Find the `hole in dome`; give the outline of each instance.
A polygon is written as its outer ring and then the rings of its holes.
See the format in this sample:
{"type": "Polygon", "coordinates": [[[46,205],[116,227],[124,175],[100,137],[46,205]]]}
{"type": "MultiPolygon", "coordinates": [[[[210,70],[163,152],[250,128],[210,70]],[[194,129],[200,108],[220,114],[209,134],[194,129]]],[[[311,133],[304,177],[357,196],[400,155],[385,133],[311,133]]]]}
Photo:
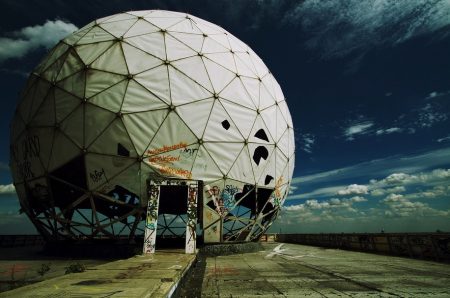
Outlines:
{"type": "Polygon", "coordinates": [[[264,183],[266,185],[270,184],[270,182],[275,178],[270,175],[266,175],[264,183]]]}
{"type": "Polygon", "coordinates": [[[259,129],[255,134],[254,136],[257,138],[258,138],[265,141],[269,142],[268,136],[267,135],[264,130],[265,129],[259,129]]]}
{"type": "Polygon", "coordinates": [[[130,151],[126,148],[120,143],[118,143],[117,148],[117,154],[121,156],[124,156],[129,157],[130,155],[130,151]]]}
{"type": "Polygon", "coordinates": [[[263,146],[258,146],[255,150],[253,156],[253,160],[258,166],[261,160],[262,159],[266,160],[267,159],[269,154],[267,149],[263,146]]]}
{"type": "Polygon", "coordinates": [[[223,128],[227,130],[230,128],[230,124],[228,120],[224,120],[223,122],[222,120],[222,124],[221,122],[223,128]]]}

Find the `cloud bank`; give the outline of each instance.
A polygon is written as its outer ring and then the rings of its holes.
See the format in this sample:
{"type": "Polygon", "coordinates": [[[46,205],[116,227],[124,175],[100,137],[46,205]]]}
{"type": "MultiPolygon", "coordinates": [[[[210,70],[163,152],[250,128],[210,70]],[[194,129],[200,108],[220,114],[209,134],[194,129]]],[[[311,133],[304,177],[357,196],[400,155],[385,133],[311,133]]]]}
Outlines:
{"type": "Polygon", "coordinates": [[[59,40],[78,29],[74,24],[58,20],[52,21],[48,20],[42,25],[28,26],[9,34],[10,37],[0,37],[0,63],[8,59],[17,58],[21,58],[31,51],[41,47],[50,48],[56,44],[59,40]]]}

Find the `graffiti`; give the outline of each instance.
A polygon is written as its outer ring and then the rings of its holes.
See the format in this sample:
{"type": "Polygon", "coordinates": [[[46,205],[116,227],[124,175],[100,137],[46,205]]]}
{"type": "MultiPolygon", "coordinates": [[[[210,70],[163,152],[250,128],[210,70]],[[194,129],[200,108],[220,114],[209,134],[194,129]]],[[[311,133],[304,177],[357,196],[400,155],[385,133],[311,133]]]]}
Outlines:
{"type": "Polygon", "coordinates": [[[26,160],[22,162],[16,162],[17,169],[20,176],[21,177],[25,179],[36,177],[32,170],[31,166],[31,162],[27,160],[26,160]]]}
{"type": "Polygon", "coordinates": [[[32,170],[32,164],[29,159],[39,158],[40,152],[40,140],[38,136],[34,135],[28,135],[22,142],[17,144],[11,149],[13,158],[16,164],[17,169],[19,174],[23,179],[34,178],[36,174],[32,170]]]}
{"type": "Polygon", "coordinates": [[[194,157],[196,153],[199,154],[197,148],[185,148],[181,150],[180,149],[180,153],[184,158],[188,159],[192,159],[194,157]]]}
{"type": "Polygon", "coordinates": [[[163,174],[172,175],[189,179],[193,178],[192,177],[192,173],[191,171],[179,168],[175,168],[166,166],[161,166],[160,168],[159,166],[159,171],[163,174]]]}
{"type": "Polygon", "coordinates": [[[102,180],[103,176],[106,180],[106,176],[104,168],[103,167],[100,171],[94,170],[95,171],[89,173],[89,175],[92,181],[96,183],[102,180]]]}
{"type": "MultiPolygon", "coordinates": [[[[234,208],[236,202],[235,197],[236,194],[241,192],[243,190],[241,190],[237,187],[233,185],[226,185],[222,193],[221,197],[223,204],[223,208],[222,212],[227,212],[234,208]]],[[[221,203],[219,199],[219,206],[220,204],[221,203]]]]}
{"type": "Polygon", "coordinates": [[[283,197],[280,190],[282,183],[283,185],[284,177],[282,176],[280,176],[276,182],[275,184],[275,188],[271,196],[271,200],[273,204],[273,205],[278,207],[282,205],[283,201],[283,197]]]}
{"type": "Polygon", "coordinates": [[[39,157],[40,151],[40,141],[38,136],[34,135],[32,136],[27,136],[23,141],[21,145],[22,145],[22,149],[23,157],[25,160],[29,158],[39,157]]]}
{"type": "Polygon", "coordinates": [[[145,226],[145,231],[144,242],[143,253],[154,253],[155,249],[156,235],[156,231],[158,215],[158,204],[160,191],[159,186],[155,185],[150,185],[148,193],[149,195],[147,208],[147,212],[145,226]]]}
{"type": "MultiPolygon", "coordinates": [[[[153,222],[149,222],[151,223],[146,224],[146,228],[150,229],[151,230],[155,230],[155,224],[153,222]]],[[[147,222],[148,222],[152,219],[148,217],[151,217],[151,215],[147,215],[147,222]]]]}
{"type": "Polygon", "coordinates": [[[198,193],[197,183],[189,184],[188,203],[187,216],[186,239],[186,253],[195,253],[196,245],[196,233],[197,211],[197,191],[198,193]]]}
{"type": "Polygon", "coordinates": [[[158,154],[166,152],[171,151],[178,149],[185,148],[187,147],[187,144],[184,142],[180,142],[180,143],[172,145],[166,146],[168,145],[165,145],[162,147],[154,149],[151,149],[147,150],[147,154],[151,155],[158,154]]]}
{"type": "Polygon", "coordinates": [[[151,163],[164,164],[170,163],[170,164],[177,161],[180,161],[180,157],[178,155],[178,157],[170,155],[164,155],[160,156],[154,156],[149,158],[149,162],[151,163]]]}

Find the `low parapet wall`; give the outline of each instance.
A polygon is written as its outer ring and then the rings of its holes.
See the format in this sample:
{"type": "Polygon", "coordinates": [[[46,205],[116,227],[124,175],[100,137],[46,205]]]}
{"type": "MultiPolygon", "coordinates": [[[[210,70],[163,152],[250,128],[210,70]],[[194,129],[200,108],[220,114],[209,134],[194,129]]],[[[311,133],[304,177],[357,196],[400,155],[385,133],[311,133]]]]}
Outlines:
{"type": "Polygon", "coordinates": [[[278,242],[294,243],[324,247],[344,249],[378,253],[416,258],[431,259],[439,261],[450,261],[450,233],[359,233],[345,234],[278,234],[276,238],[278,242]]]}

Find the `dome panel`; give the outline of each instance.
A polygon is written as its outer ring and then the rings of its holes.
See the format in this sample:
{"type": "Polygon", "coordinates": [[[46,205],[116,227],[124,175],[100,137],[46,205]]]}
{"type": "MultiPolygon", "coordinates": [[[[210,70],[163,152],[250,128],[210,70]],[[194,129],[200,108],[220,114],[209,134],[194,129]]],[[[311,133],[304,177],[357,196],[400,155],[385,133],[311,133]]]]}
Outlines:
{"type": "Polygon", "coordinates": [[[202,138],[205,131],[205,128],[214,103],[214,99],[211,98],[199,101],[188,104],[177,106],[176,109],[177,114],[182,118],[184,122],[190,124],[190,128],[198,139],[202,138]]]}
{"type": "Polygon", "coordinates": [[[237,128],[245,140],[247,140],[254,124],[257,115],[256,110],[251,109],[243,107],[242,106],[226,100],[219,100],[223,106],[235,124],[236,124],[237,128]]]}
{"type": "Polygon", "coordinates": [[[166,54],[164,40],[164,34],[161,32],[152,33],[128,38],[125,41],[131,45],[158,58],[162,60],[166,60],[166,54]]]}
{"type": "MultiPolygon", "coordinates": [[[[79,71],[68,77],[56,83],[59,88],[56,89],[60,89],[72,94],[80,99],[85,97],[85,88],[86,72],[84,71],[79,71]]],[[[58,93],[55,93],[55,96],[58,96],[58,93]]]]}
{"type": "Polygon", "coordinates": [[[114,40],[115,38],[114,36],[103,29],[97,25],[93,27],[75,43],[79,45],[85,44],[89,44],[96,43],[104,41],[114,40]]]}
{"type": "Polygon", "coordinates": [[[85,64],[79,57],[75,50],[71,49],[72,50],[69,50],[63,65],[56,79],[58,81],[60,81],[80,71],[84,68],[85,68],[85,64]]]}
{"type": "Polygon", "coordinates": [[[137,82],[155,95],[160,99],[165,102],[169,105],[171,104],[170,93],[170,88],[168,74],[167,65],[163,65],[152,69],[139,74],[134,77],[137,82]]]}
{"type": "Polygon", "coordinates": [[[165,34],[165,41],[167,57],[167,60],[171,61],[189,57],[196,56],[197,54],[198,53],[183,43],[179,41],[173,37],[169,34],[165,34]]]}
{"type": "Polygon", "coordinates": [[[116,42],[110,47],[102,54],[91,63],[92,68],[115,73],[126,75],[129,73],[121,45],[121,42],[116,42]],[[112,56],[115,59],[111,59],[112,56]]]}
{"type": "Polygon", "coordinates": [[[126,38],[144,35],[144,34],[148,34],[161,31],[159,30],[161,29],[147,21],[148,20],[142,19],[138,19],[128,30],[124,35],[124,38],[126,38]]]}
{"type": "Polygon", "coordinates": [[[100,42],[92,44],[78,45],[75,48],[75,50],[78,55],[81,59],[85,65],[89,65],[103,53],[112,46],[115,42],[116,41],[111,41],[100,42]]]}
{"type": "Polygon", "coordinates": [[[176,68],[187,76],[212,93],[215,93],[213,88],[204,64],[202,58],[199,56],[195,56],[189,58],[171,62],[171,65],[176,68]]]}
{"type": "Polygon", "coordinates": [[[204,39],[203,35],[196,34],[191,32],[186,32],[188,33],[170,31],[170,33],[169,34],[192,49],[197,53],[201,52],[203,44],[204,39]]]}
{"type": "Polygon", "coordinates": [[[198,29],[196,25],[190,18],[188,20],[186,17],[186,19],[167,28],[169,32],[176,32],[194,34],[202,34],[201,30],[198,29]]]}
{"type": "Polygon", "coordinates": [[[224,88],[226,86],[236,77],[236,74],[228,70],[222,66],[208,59],[203,59],[205,66],[211,82],[213,86],[215,93],[220,93],[224,88]]]}
{"type": "Polygon", "coordinates": [[[124,113],[128,113],[145,111],[154,110],[165,109],[169,107],[168,104],[157,97],[151,92],[142,86],[134,80],[129,80],[126,91],[123,99],[123,103],[120,110],[124,113]]]}
{"type": "Polygon", "coordinates": [[[84,108],[85,108],[85,130],[84,134],[85,139],[84,142],[84,146],[87,147],[94,142],[111,123],[115,120],[117,116],[116,114],[102,108],[98,107],[94,105],[87,104],[84,108]]]}
{"type": "Polygon", "coordinates": [[[155,136],[156,133],[167,116],[168,112],[168,108],[156,111],[150,111],[137,113],[125,114],[123,116],[124,123],[128,131],[137,151],[137,154],[140,156],[146,153],[146,150],[151,141],[155,136]]]}
{"type": "Polygon", "coordinates": [[[173,105],[180,105],[189,103],[210,97],[211,97],[211,93],[207,90],[182,73],[176,69],[170,66],[169,71],[171,97],[171,101],[173,105]]]}
{"type": "Polygon", "coordinates": [[[127,88],[131,82],[127,80],[123,80],[108,88],[101,91],[92,97],[88,98],[88,102],[92,104],[103,108],[115,113],[119,112],[121,110],[124,103],[124,99],[127,88]]]}
{"type": "Polygon", "coordinates": [[[203,144],[208,153],[217,165],[221,171],[223,175],[227,175],[231,168],[233,166],[244,147],[244,143],[228,143],[212,142],[210,143],[208,142],[203,144]],[[228,154],[224,154],[225,151],[228,154]]]}
{"type": "Polygon", "coordinates": [[[76,156],[80,155],[81,151],[79,147],[72,141],[66,137],[64,133],[56,129],[53,142],[52,149],[50,156],[48,170],[50,172],[62,166],[72,159],[76,156]]]}
{"type": "Polygon", "coordinates": [[[86,73],[86,81],[85,98],[89,98],[116,84],[121,81],[126,79],[125,76],[104,71],[92,69],[88,69],[86,73]]]}
{"type": "Polygon", "coordinates": [[[203,141],[215,141],[222,142],[226,141],[233,142],[244,142],[244,138],[233,121],[219,101],[215,100],[212,110],[207,123],[203,137],[203,141]]]}
{"type": "Polygon", "coordinates": [[[119,21],[115,21],[111,22],[109,21],[102,23],[99,24],[100,27],[117,38],[123,37],[123,36],[130,28],[132,26],[136,23],[137,19],[136,17],[128,19],[119,21]]]}
{"type": "Polygon", "coordinates": [[[91,152],[109,155],[115,155],[127,157],[132,157],[136,158],[137,156],[136,150],[122,121],[121,117],[116,117],[107,127],[93,142],[87,149],[90,153],[91,152]]]}
{"type": "Polygon", "coordinates": [[[145,52],[140,50],[137,48],[126,43],[122,43],[122,46],[126,62],[128,67],[129,73],[133,75],[150,69],[163,64],[163,62],[158,58],[145,52]]]}
{"type": "Polygon", "coordinates": [[[247,146],[246,145],[240,153],[232,167],[228,173],[227,172],[227,177],[238,181],[244,181],[250,184],[254,185],[255,181],[252,164],[251,166],[252,160],[247,146]]]}

